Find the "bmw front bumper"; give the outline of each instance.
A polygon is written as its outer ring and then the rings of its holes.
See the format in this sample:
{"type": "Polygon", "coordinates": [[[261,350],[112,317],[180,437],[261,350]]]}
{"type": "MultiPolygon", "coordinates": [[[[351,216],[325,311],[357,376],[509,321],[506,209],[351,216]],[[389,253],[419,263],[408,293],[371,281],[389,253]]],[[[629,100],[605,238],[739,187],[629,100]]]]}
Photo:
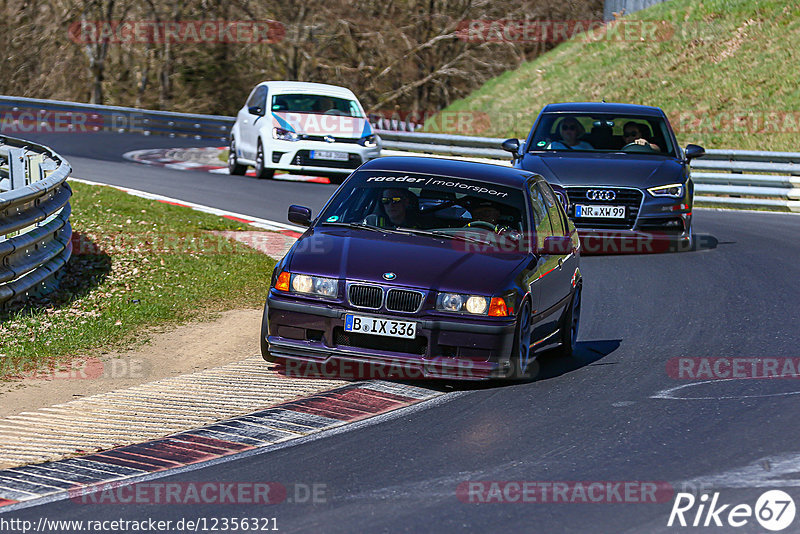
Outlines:
{"type": "Polygon", "coordinates": [[[448,378],[475,380],[491,378],[504,370],[500,362],[510,354],[514,340],[515,318],[503,318],[489,322],[466,318],[445,319],[420,315],[382,313],[366,313],[336,305],[312,304],[280,296],[271,291],[266,304],[265,317],[269,323],[265,338],[269,352],[262,355],[269,361],[285,360],[288,365],[299,363],[313,364],[312,368],[325,373],[332,369],[332,375],[326,378],[351,378],[349,374],[336,376],[348,365],[351,372],[355,364],[362,372],[368,365],[371,378],[448,378]],[[417,323],[416,336],[413,340],[344,332],[344,316],[349,313],[376,316],[417,323]],[[389,376],[376,375],[374,368],[388,370],[393,373],[389,376]]]}

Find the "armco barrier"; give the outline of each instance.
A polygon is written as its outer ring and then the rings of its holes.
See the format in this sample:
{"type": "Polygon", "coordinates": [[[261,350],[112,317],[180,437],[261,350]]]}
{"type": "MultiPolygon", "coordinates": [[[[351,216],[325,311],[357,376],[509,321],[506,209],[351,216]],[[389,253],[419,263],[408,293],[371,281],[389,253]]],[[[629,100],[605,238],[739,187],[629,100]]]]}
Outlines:
{"type": "MultiPolygon", "coordinates": [[[[16,97],[0,96],[0,126],[13,125],[19,132],[28,128],[45,131],[63,128],[67,131],[89,130],[105,130],[226,140],[234,121],[234,117],[177,113],[16,97]]],[[[800,212],[800,153],[727,150],[709,149],[705,157],[692,161],[692,175],[695,185],[696,201],[723,206],[751,206],[769,208],[787,208],[800,212]]],[[[504,138],[494,138],[400,131],[377,130],[385,149],[461,157],[509,160],[509,154],[499,147],[504,138]]]]}
{"type": "Polygon", "coordinates": [[[33,290],[46,289],[51,283],[55,274],[66,264],[71,254],[71,227],[69,222],[71,189],[66,181],[72,169],[66,161],[47,147],[19,139],[0,136],[0,306],[26,296],[33,290]]]}

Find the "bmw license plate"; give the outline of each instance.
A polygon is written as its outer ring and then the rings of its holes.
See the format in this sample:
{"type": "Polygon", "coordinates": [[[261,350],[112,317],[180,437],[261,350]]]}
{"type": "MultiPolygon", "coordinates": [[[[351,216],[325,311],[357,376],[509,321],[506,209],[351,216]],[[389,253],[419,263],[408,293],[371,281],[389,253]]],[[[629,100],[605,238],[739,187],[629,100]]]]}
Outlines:
{"type": "Polygon", "coordinates": [[[338,161],[348,161],[350,155],[346,152],[330,151],[318,150],[311,150],[310,153],[310,158],[313,159],[329,160],[338,161]]]}
{"type": "Polygon", "coordinates": [[[416,333],[416,322],[404,321],[348,314],[345,317],[344,331],[349,332],[353,332],[403,338],[414,338],[416,333]]]}
{"type": "Polygon", "coordinates": [[[625,206],[595,205],[583,205],[577,204],[575,207],[575,218],[625,218],[625,206]]]}

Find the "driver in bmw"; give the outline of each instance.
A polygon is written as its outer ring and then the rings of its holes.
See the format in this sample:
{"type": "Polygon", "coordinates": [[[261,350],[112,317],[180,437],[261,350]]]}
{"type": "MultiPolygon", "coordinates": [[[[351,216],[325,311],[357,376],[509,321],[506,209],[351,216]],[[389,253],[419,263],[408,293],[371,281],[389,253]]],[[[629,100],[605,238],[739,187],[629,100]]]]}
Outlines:
{"type": "Polygon", "coordinates": [[[412,198],[413,193],[403,189],[387,189],[382,192],[380,201],[388,221],[382,217],[380,218],[381,226],[385,227],[387,223],[392,226],[398,227],[401,226],[413,228],[417,226],[418,220],[415,204],[412,198]]]}

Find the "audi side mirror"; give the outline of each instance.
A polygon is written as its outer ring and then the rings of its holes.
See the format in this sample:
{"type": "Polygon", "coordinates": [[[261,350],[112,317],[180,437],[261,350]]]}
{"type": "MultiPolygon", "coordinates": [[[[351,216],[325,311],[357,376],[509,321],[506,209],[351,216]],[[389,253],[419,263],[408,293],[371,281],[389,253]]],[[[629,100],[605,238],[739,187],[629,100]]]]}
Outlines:
{"type": "Polygon", "coordinates": [[[303,226],[309,226],[311,221],[311,209],[307,207],[296,205],[291,205],[288,209],[288,220],[293,223],[303,226]]]}
{"type": "Polygon", "coordinates": [[[260,116],[264,115],[264,110],[259,106],[251,106],[249,107],[248,108],[248,112],[253,115],[257,115],[260,116]]]}
{"type": "Polygon", "coordinates": [[[685,154],[687,161],[696,158],[701,157],[705,155],[705,149],[701,146],[693,144],[687,144],[685,150],[685,154]]]}

